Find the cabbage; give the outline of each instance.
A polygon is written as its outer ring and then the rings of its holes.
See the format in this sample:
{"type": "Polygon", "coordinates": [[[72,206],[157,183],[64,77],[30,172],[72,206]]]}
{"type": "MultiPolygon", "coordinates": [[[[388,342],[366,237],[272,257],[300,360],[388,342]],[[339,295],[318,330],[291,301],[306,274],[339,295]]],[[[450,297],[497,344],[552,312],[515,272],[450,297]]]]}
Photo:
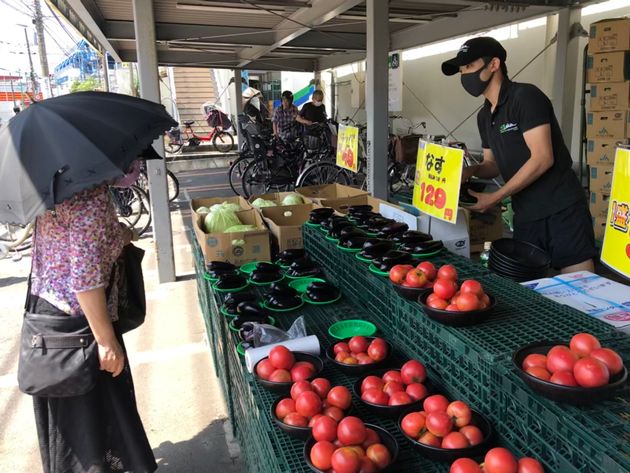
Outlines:
{"type": "Polygon", "coordinates": [[[243,232],[251,231],[256,230],[256,226],[255,225],[251,225],[239,224],[240,225],[235,225],[225,230],[224,229],[224,233],[243,232]]]}
{"type": "Polygon", "coordinates": [[[294,193],[292,193],[288,195],[282,200],[282,205],[296,205],[303,204],[304,202],[303,198],[300,194],[294,193]]]}
{"type": "Polygon", "coordinates": [[[233,203],[223,202],[224,203],[212,205],[210,208],[210,212],[213,212],[217,210],[228,210],[232,212],[236,212],[242,210],[240,206],[237,204],[233,203]]]}
{"type": "Polygon", "coordinates": [[[252,203],[253,206],[258,208],[267,207],[272,207],[277,205],[274,201],[262,199],[263,198],[256,198],[252,203]]]}
{"type": "Polygon", "coordinates": [[[210,210],[208,207],[202,206],[196,209],[196,213],[201,214],[206,214],[210,212],[210,210]]]}
{"type": "Polygon", "coordinates": [[[238,225],[242,225],[234,210],[229,210],[231,209],[220,207],[225,204],[218,204],[218,208],[217,205],[212,206],[211,211],[206,216],[204,220],[204,224],[207,232],[210,233],[223,232],[229,228],[238,225]]]}

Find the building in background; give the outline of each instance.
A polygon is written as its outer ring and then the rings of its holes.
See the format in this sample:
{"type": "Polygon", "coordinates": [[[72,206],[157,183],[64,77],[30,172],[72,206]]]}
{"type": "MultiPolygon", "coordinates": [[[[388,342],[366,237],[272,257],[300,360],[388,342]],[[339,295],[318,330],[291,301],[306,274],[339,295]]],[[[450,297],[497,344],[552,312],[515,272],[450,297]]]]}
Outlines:
{"type": "Polygon", "coordinates": [[[41,92],[35,97],[31,83],[19,75],[0,75],[0,115],[1,123],[5,124],[10,118],[14,116],[14,107],[19,107],[21,110],[31,104],[31,96],[38,100],[42,100],[42,96],[41,92]]]}
{"type": "MultiPolygon", "coordinates": [[[[59,94],[68,93],[75,82],[84,82],[90,79],[94,80],[100,84],[102,71],[101,64],[101,57],[83,38],[75,46],[68,57],[54,68],[54,79],[59,89],[59,94]]],[[[110,87],[112,91],[116,91],[116,66],[115,61],[107,55],[108,73],[110,80],[110,87]]]]}

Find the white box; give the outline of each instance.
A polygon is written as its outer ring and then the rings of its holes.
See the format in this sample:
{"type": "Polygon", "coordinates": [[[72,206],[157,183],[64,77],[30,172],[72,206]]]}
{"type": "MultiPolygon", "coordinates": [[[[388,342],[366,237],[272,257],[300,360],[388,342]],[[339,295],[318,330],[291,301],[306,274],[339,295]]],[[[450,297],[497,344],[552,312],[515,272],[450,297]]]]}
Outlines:
{"type": "Polygon", "coordinates": [[[392,219],[398,222],[406,223],[410,230],[418,230],[419,222],[418,216],[413,214],[402,208],[395,205],[381,202],[378,211],[383,217],[392,219]]]}
{"type": "Polygon", "coordinates": [[[469,258],[470,256],[470,240],[467,222],[462,208],[458,209],[457,224],[449,223],[436,218],[432,218],[422,213],[419,219],[419,231],[430,234],[437,240],[442,240],[446,248],[452,253],[469,258]]]}
{"type": "Polygon", "coordinates": [[[630,334],[630,287],[610,280],[586,271],[561,275],[551,278],[545,278],[522,283],[522,285],[532,289],[544,296],[557,302],[572,307],[611,325],[623,332],[630,334]]]}

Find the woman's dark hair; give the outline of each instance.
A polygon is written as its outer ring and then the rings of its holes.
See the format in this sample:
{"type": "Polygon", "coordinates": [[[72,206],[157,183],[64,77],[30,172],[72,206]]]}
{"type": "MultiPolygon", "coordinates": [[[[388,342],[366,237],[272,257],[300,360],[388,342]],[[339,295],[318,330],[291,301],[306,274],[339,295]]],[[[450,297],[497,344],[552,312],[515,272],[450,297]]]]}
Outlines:
{"type": "Polygon", "coordinates": [[[287,91],[283,91],[281,95],[282,98],[287,99],[290,105],[293,103],[293,95],[291,91],[285,90],[287,91]]]}

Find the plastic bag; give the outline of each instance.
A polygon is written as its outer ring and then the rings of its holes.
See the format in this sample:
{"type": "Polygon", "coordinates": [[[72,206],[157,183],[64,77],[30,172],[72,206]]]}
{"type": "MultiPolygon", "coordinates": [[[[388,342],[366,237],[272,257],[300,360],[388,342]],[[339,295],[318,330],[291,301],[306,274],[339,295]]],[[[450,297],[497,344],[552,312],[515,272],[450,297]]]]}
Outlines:
{"type": "Polygon", "coordinates": [[[257,348],[258,347],[274,343],[277,343],[292,339],[303,337],[307,335],[305,324],[303,316],[299,316],[295,321],[287,332],[274,326],[265,324],[257,324],[254,328],[254,335],[253,346],[257,348]]]}

